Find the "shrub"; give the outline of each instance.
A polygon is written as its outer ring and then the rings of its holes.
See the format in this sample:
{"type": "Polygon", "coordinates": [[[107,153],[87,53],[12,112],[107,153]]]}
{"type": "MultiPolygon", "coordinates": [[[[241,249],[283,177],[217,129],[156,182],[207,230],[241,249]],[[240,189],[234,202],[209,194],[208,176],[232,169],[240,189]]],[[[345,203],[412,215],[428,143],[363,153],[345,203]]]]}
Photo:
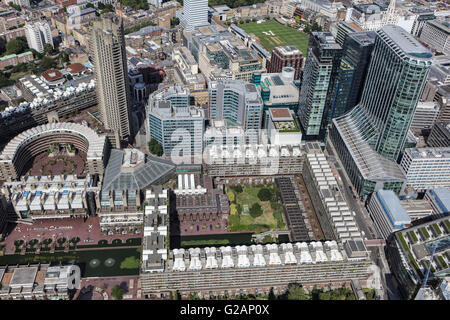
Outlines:
{"type": "Polygon", "coordinates": [[[260,189],[257,195],[259,199],[259,200],[264,201],[268,201],[272,199],[273,194],[271,190],[267,188],[263,188],[261,189],[260,189]]]}
{"type": "Polygon", "coordinates": [[[229,225],[239,225],[240,221],[240,216],[236,214],[237,215],[230,215],[229,218],[229,225]]]}
{"type": "Polygon", "coordinates": [[[111,294],[113,298],[117,300],[121,300],[123,297],[124,291],[119,285],[115,285],[111,290],[111,294]]]}
{"type": "Polygon", "coordinates": [[[236,198],[235,193],[231,190],[230,189],[227,193],[228,198],[230,202],[235,202],[236,198]]]}
{"type": "Polygon", "coordinates": [[[230,207],[230,214],[233,215],[237,215],[238,213],[237,207],[236,204],[231,204],[230,207]]]}

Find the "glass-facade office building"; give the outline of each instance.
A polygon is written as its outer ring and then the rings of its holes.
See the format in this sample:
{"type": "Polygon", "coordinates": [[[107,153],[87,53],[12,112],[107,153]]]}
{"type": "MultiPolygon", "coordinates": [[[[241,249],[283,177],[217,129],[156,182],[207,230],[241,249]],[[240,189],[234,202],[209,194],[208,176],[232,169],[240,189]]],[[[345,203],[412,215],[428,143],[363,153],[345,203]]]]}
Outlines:
{"type": "Polygon", "coordinates": [[[376,36],[376,32],[360,32],[356,33],[351,33],[347,35],[344,41],[341,61],[338,69],[332,96],[331,109],[329,116],[329,120],[344,114],[356,106],[360,99],[372,52],[376,36]]]}
{"type": "Polygon", "coordinates": [[[316,139],[317,137],[324,136],[328,122],[327,117],[328,113],[327,106],[329,103],[328,92],[333,86],[336,71],[339,64],[341,50],[341,46],[337,44],[331,33],[323,32],[313,32],[309,39],[309,44],[306,62],[304,67],[302,84],[299,99],[298,115],[305,139],[316,139]]]}
{"type": "Polygon", "coordinates": [[[330,135],[332,142],[344,164],[346,170],[360,196],[365,196],[379,189],[389,189],[399,193],[404,186],[405,178],[396,162],[404,147],[406,138],[419,97],[421,96],[431,62],[432,54],[412,36],[399,26],[389,25],[377,31],[377,35],[361,99],[358,105],[345,115],[334,119],[330,135]]]}

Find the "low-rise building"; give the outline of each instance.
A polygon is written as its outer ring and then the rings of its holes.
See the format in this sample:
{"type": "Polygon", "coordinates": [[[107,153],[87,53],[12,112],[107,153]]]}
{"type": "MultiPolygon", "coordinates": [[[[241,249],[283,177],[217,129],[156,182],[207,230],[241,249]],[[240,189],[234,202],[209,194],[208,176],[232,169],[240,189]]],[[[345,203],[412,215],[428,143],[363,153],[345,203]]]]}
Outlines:
{"type": "Polygon", "coordinates": [[[32,223],[35,221],[43,219],[57,219],[75,217],[86,217],[90,215],[95,215],[96,209],[94,198],[98,195],[100,189],[95,182],[94,176],[78,177],[73,175],[57,176],[28,176],[24,177],[23,181],[8,181],[3,184],[2,191],[6,199],[9,212],[14,212],[17,216],[8,218],[12,221],[24,223],[32,223]]]}
{"type": "Polygon", "coordinates": [[[433,209],[431,205],[428,200],[423,199],[421,200],[405,199],[407,200],[400,200],[401,205],[403,208],[407,213],[411,219],[411,223],[412,222],[423,219],[429,218],[433,213],[433,209]]]}
{"type": "Polygon", "coordinates": [[[426,192],[425,197],[430,203],[435,217],[439,217],[446,216],[450,215],[450,190],[447,188],[433,188],[435,189],[430,189],[426,192]]]}
{"type": "Polygon", "coordinates": [[[432,281],[449,274],[450,257],[448,244],[448,240],[450,235],[450,217],[444,217],[439,219],[428,222],[398,231],[388,240],[386,250],[386,255],[391,270],[399,285],[399,289],[405,299],[411,299],[421,286],[431,260],[430,274],[428,280],[432,281]],[[433,259],[431,258],[433,250],[435,253],[433,259]]]}
{"type": "Polygon", "coordinates": [[[154,188],[154,190],[146,190],[145,196],[144,221],[144,235],[142,253],[142,263],[141,267],[143,275],[148,274],[161,273],[165,271],[167,267],[168,253],[167,243],[168,239],[168,194],[167,190],[159,188],[154,188]]]}
{"type": "Polygon", "coordinates": [[[166,182],[173,174],[175,170],[175,166],[170,162],[156,158],[148,157],[143,153],[136,149],[129,149],[119,150],[113,149],[111,153],[103,180],[101,193],[98,199],[97,207],[99,208],[100,224],[102,231],[110,234],[119,233],[134,233],[138,232],[143,222],[144,216],[142,209],[142,194],[151,184],[161,184],[166,182]]]}
{"type": "Polygon", "coordinates": [[[37,264],[31,265],[4,266],[0,267],[0,279],[1,283],[0,292],[0,300],[69,300],[73,295],[75,291],[72,286],[74,270],[75,266],[51,266],[48,264],[37,264]]]}
{"type": "Polygon", "coordinates": [[[255,75],[254,83],[256,84],[260,92],[264,105],[263,110],[264,111],[263,118],[263,128],[267,123],[268,114],[267,112],[269,108],[288,108],[297,114],[298,109],[299,89],[294,82],[295,69],[289,67],[284,67],[281,73],[264,73],[259,76],[255,75]]]}
{"type": "Polygon", "coordinates": [[[0,70],[2,70],[9,66],[15,66],[22,63],[26,63],[34,60],[33,55],[31,51],[28,51],[20,54],[13,54],[1,57],[0,60],[0,70]]]}
{"type": "Polygon", "coordinates": [[[367,205],[368,211],[378,230],[380,235],[385,239],[389,238],[393,232],[397,231],[410,226],[411,224],[411,219],[406,211],[402,206],[398,197],[392,190],[380,190],[374,193],[373,193],[367,205]]]}
{"type": "MultiPolygon", "coordinates": [[[[362,235],[355,221],[354,216],[339,187],[336,179],[324,154],[317,149],[306,154],[305,168],[304,170],[307,181],[311,181],[315,184],[308,186],[308,190],[313,188],[318,194],[321,203],[314,204],[320,208],[323,208],[322,212],[325,211],[331,224],[333,237],[344,243],[350,240],[357,240],[362,239],[362,235]]],[[[330,236],[330,231],[325,228],[325,224],[321,223],[324,232],[330,236]]]]}

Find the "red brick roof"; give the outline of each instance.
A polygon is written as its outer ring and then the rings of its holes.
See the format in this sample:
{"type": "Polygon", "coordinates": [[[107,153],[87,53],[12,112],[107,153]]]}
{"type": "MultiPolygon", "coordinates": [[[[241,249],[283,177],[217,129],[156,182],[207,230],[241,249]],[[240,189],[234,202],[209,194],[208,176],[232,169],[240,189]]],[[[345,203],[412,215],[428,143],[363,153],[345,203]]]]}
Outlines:
{"type": "Polygon", "coordinates": [[[52,82],[50,81],[55,81],[60,79],[63,78],[63,74],[58,70],[54,69],[50,69],[44,72],[43,72],[41,76],[47,81],[52,82]]]}
{"type": "Polygon", "coordinates": [[[72,74],[77,74],[86,70],[86,68],[83,64],[77,63],[73,63],[75,64],[68,65],[66,68],[67,71],[72,74]]]}

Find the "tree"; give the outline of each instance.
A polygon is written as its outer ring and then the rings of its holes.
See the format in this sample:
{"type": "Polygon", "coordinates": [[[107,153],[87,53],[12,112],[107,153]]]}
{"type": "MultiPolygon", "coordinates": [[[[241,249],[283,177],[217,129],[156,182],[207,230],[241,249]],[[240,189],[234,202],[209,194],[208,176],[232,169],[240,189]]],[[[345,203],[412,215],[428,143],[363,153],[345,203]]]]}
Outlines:
{"type": "Polygon", "coordinates": [[[45,43],[43,47],[44,51],[43,50],[44,54],[45,55],[46,55],[50,53],[54,50],[53,46],[49,43],[45,43]]]}
{"type": "Polygon", "coordinates": [[[242,193],[243,191],[243,189],[241,185],[239,185],[231,187],[236,193],[242,193]]]}
{"type": "Polygon", "coordinates": [[[229,190],[227,193],[228,198],[230,202],[235,202],[236,199],[235,194],[232,190],[229,190]]]}
{"type": "Polygon", "coordinates": [[[154,154],[158,156],[162,156],[163,152],[163,149],[161,145],[160,145],[153,137],[149,143],[148,142],[149,150],[152,154],[154,154]]]}
{"type": "Polygon", "coordinates": [[[250,216],[254,218],[256,218],[262,215],[263,213],[263,211],[261,205],[258,203],[254,203],[251,207],[249,211],[250,216]]]}
{"type": "Polygon", "coordinates": [[[260,189],[257,195],[259,199],[259,200],[264,201],[268,201],[272,199],[273,195],[272,191],[270,189],[266,188],[261,188],[263,189],[260,189]]]}
{"type": "Polygon", "coordinates": [[[297,284],[292,284],[288,289],[287,299],[290,300],[310,300],[310,299],[309,295],[305,292],[304,288],[297,284]]]}
{"type": "Polygon", "coordinates": [[[179,18],[175,17],[171,19],[170,23],[172,28],[178,25],[180,22],[179,18]]]}
{"type": "Polygon", "coordinates": [[[40,72],[44,72],[45,71],[56,67],[57,65],[57,64],[54,59],[45,56],[45,57],[42,58],[39,64],[40,70],[40,72]]]}
{"type": "Polygon", "coordinates": [[[228,219],[228,225],[232,225],[236,226],[240,224],[240,216],[237,214],[233,215],[230,215],[228,219]]]}
{"type": "Polygon", "coordinates": [[[111,295],[113,298],[117,300],[121,300],[123,297],[124,291],[119,285],[115,285],[111,290],[111,295]]]}
{"type": "Polygon", "coordinates": [[[7,4],[13,8],[18,11],[21,11],[21,6],[13,3],[14,2],[10,2],[7,4]]]}
{"type": "Polygon", "coordinates": [[[29,48],[28,47],[26,40],[25,41],[20,37],[18,37],[18,38],[10,40],[6,45],[6,52],[8,55],[11,54],[18,54],[22,53],[29,48]]]}
{"type": "Polygon", "coordinates": [[[133,256],[132,256],[125,258],[122,262],[120,266],[121,269],[138,269],[140,265],[140,259],[137,258],[133,256]]]}

